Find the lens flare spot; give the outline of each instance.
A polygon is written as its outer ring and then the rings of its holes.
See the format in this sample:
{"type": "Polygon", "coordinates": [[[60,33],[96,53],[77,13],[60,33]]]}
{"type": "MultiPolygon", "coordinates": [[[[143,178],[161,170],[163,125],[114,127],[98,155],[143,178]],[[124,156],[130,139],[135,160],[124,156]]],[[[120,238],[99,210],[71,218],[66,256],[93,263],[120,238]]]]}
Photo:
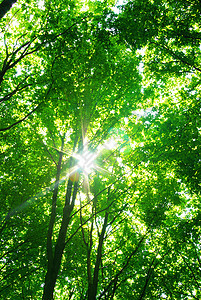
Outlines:
{"type": "Polygon", "coordinates": [[[74,173],[70,174],[69,179],[73,182],[78,182],[79,178],[79,172],[75,171],[74,173]]]}

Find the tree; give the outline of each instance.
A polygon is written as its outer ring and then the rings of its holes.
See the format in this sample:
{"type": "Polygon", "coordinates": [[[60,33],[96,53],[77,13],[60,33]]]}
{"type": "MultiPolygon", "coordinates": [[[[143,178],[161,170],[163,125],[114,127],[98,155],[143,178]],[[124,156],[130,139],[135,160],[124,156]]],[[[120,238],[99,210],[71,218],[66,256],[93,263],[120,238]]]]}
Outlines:
{"type": "Polygon", "coordinates": [[[200,260],[199,253],[200,235],[200,112],[199,89],[200,80],[199,61],[198,3],[163,1],[132,1],[123,6],[116,16],[111,8],[114,3],[96,1],[88,2],[56,0],[50,4],[47,0],[42,7],[37,4],[30,7],[23,2],[17,3],[27,11],[24,16],[15,6],[2,21],[1,82],[1,191],[3,198],[1,208],[1,260],[0,295],[5,299],[200,299],[200,260]],[[138,28],[133,35],[133,25],[138,28]],[[174,18],[175,10],[179,18],[174,18]],[[11,19],[8,27],[4,26],[11,19]],[[187,25],[183,28],[184,20],[187,25]]]}
{"type": "Polygon", "coordinates": [[[16,0],[11,0],[13,1],[9,0],[3,0],[0,5],[0,19],[3,18],[3,17],[11,8],[14,3],[18,1],[16,0]]]}

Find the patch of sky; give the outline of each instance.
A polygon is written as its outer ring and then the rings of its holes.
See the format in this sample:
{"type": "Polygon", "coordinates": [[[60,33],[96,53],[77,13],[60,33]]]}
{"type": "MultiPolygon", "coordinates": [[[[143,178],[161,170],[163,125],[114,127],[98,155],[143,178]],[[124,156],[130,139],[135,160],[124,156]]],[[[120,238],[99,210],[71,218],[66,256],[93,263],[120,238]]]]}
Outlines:
{"type": "Polygon", "coordinates": [[[125,126],[126,125],[127,125],[129,120],[126,116],[124,119],[125,126]]]}
{"type": "Polygon", "coordinates": [[[38,8],[42,10],[45,10],[45,5],[44,0],[39,0],[38,3],[38,8]]]}
{"type": "MultiPolygon", "coordinates": [[[[136,52],[136,55],[137,57],[142,56],[142,58],[145,54],[146,48],[145,47],[140,49],[139,48],[136,52]]],[[[144,63],[141,61],[138,66],[139,67],[137,67],[140,74],[143,75],[144,71],[144,63]]]]}
{"type": "Polygon", "coordinates": [[[147,117],[150,113],[152,116],[156,116],[158,112],[152,107],[145,109],[138,109],[134,111],[132,111],[132,114],[137,116],[137,119],[140,119],[142,117],[147,117]]]}
{"type": "Polygon", "coordinates": [[[144,63],[142,62],[140,62],[138,67],[137,67],[140,74],[142,75],[144,70],[144,63]]]}
{"type": "Polygon", "coordinates": [[[21,75],[22,73],[22,68],[19,64],[16,68],[16,77],[21,75]]]}
{"type": "Polygon", "coordinates": [[[128,1],[124,0],[117,0],[117,1],[114,7],[112,7],[113,12],[117,14],[119,14],[121,11],[121,6],[126,4],[128,1]]]}
{"type": "Polygon", "coordinates": [[[45,126],[44,128],[40,128],[39,130],[39,134],[44,135],[42,136],[46,136],[47,132],[47,128],[45,126]]]}
{"type": "Polygon", "coordinates": [[[138,56],[144,56],[145,55],[146,47],[139,49],[137,49],[136,54],[138,56]]]}
{"type": "Polygon", "coordinates": [[[0,36],[0,46],[2,46],[0,47],[5,46],[4,36],[1,31],[0,36]]]}
{"type": "Polygon", "coordinates": [[[176,216],[182,219],[192,219],[194,215],[193,212],[194,214],[195,210],[193,207],[189,207],[185,209],[181,212],[183,213],[176,213],[176,216]]]}

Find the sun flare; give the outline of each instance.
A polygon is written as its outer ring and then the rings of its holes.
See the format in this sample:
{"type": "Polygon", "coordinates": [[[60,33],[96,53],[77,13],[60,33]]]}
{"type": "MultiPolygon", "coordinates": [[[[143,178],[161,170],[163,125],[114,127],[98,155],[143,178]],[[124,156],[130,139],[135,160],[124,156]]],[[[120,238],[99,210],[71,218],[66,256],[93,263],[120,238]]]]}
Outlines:
{"type": "Polygon", "coordinates": [[[95,162],[94,164],[95,159],[97,156],[96,154],[91,152],[87,150],[86,149],[83,153],[75,155],[78,160],[77,166],[78,164],[78,166],[86,175],[90,174],[95,167],[95,162]]]}

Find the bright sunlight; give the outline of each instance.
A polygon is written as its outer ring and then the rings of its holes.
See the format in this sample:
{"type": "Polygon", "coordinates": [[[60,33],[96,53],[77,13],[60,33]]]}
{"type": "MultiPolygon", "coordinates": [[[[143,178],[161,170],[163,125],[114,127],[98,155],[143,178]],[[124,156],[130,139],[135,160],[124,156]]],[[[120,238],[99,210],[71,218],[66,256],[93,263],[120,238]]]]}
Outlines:
{"type": "Polygon", "coordinates": [[[77,164],[79,168],[81,168],[83,172],[87,175],[92,172],[92,170],[94,167],[94,161],[97,156],[96,154],[91,152],[87,150],[83,150],[85,151],[81,154],[76,154],[75,157],[76,158],[78,159],[78,164],[77,164]]]}

